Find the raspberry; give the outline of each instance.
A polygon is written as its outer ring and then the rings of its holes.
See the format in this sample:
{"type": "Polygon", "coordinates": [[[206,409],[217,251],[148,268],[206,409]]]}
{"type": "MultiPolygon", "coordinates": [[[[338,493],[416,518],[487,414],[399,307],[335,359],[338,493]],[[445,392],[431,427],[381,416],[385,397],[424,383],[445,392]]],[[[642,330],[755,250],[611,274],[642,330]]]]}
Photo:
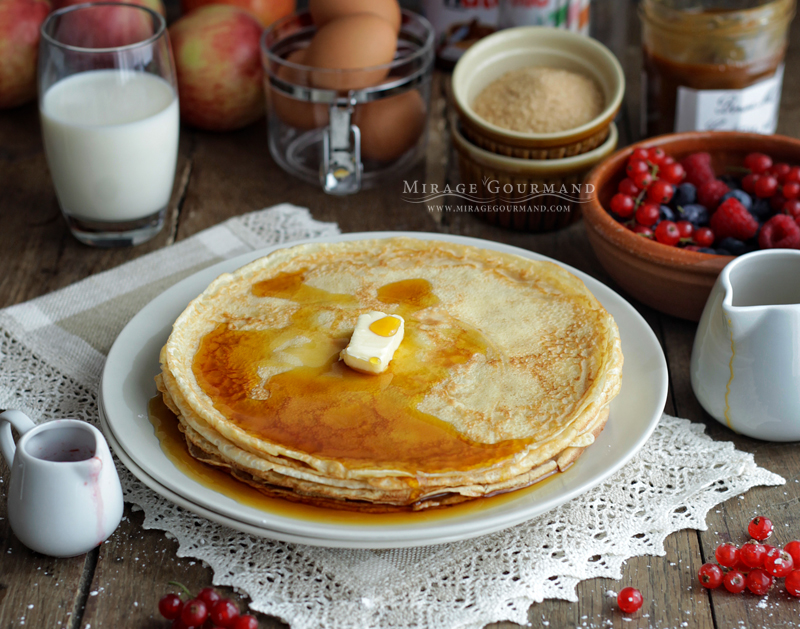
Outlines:
{"type": "Polygon", "coordinates": [[[711,217],[709,225],[718,240],[729,237],[744,241],[754,236],[758,230],[758,222],[744,207],[737,199],[731,197],[721,204],[715,213],[711,217]]]}
{"type": "Polygon", "coordinates": [[[699,186],[697,190],[697,202],[706,207],[713,212],[715,208],[719,205],[722,198],[730,189],[722,180],[712,179],[699,186]]]}
{"type": "Polygon", "coordinates": [[[698,187],[707,181],[715,179],[715,175],[711,165],[711,156],[707,153],[694,153],[685,158],[681,163],[686,173],[685,181],[693,184],[698,187]]]}
{"type": "Polygon", "coordinates": [[[800,227],[791,216],[784,214],[777,214],[771,218],[763,225],[759,234],[758,242],[761,249],[780,248],[800,249],[800,227]]]}

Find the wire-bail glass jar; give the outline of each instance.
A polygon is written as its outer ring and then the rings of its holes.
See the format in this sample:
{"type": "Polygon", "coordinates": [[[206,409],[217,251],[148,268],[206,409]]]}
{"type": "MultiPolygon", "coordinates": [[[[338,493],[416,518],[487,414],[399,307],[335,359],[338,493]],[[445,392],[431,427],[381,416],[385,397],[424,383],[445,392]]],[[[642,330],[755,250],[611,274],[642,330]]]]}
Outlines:
{"type": "Polygon", "coordinates": [[[319,183],[328,194],[353,194],[363,188],[373,187],[411,167],[423,156],[427,142],[427,129],[434,50],[433,28],[425,18],[403,10],[395,60],[382,66],[343,70],[320,69],[301,64],[303,55],[316,31],[310,13],[302,12],[280,20],[265,31],[261,44],[267,107],[270,154],[285,171],[311,183],[319,183]],[[378,84],[365,88],[345,90],[327,89],[317,86],[359,84],[366,73],[385,76],[378,84]]]}

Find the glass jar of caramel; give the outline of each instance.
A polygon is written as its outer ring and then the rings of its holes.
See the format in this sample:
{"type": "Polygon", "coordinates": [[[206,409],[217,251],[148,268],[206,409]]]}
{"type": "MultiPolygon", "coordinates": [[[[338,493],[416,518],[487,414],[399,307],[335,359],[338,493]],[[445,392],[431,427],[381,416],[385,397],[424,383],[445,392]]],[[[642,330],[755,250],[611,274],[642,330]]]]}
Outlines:
{"type": "Polygon", "coordinates": [[[639,9],[642,25],[644,69],[643,75],[642,134],[648,136],[691,130],[738,130],[772,134],[776,130],[789,23],[795,13],[795,0],[642,0],[639,9]]]}

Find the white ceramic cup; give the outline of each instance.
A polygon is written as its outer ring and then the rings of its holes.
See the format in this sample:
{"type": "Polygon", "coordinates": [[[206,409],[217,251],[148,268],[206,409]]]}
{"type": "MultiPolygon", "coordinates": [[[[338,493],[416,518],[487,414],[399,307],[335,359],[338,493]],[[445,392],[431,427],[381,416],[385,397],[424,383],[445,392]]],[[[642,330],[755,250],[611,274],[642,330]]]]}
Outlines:
{"type": "Polygon", "coordinates": [[[31,549],[50,556],[67,557],[83,554],[105,541],[119,525],[123,511],[123,498],[120,482],[107,443],[99,430],[87,422],[71,419],[54,420],[36,426],[22,411],[8,410],[0,413],[0,446],[3,456],[11,467],[11,478],[8,490],[8,513],[11,529],[21,542],[31,549]],[[12,425],[21,436],[15,446],[11,430],[12,425]]]}

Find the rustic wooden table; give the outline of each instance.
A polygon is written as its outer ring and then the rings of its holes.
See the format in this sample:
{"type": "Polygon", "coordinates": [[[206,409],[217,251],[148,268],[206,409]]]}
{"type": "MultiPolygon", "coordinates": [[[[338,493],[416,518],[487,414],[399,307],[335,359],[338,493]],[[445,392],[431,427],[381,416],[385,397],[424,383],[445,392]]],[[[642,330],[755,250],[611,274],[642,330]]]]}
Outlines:
{"type": "MultiPolygon", "coordinates": [[[[166,228],[151,242],[129,250],[95,250],[72,239],[59,213],[43,152],[36,106],[31,105],[0,113],[0,307],[15,304],[66,286],[81,279],[190,236],[229,217],[285,201],[309,208],[316,219],[338,222],[343,231],[414,230],[466,235],[509,243],[564,261],[614,286],[594,257],[581,222],[557,234],[532,235],[495,229],[471,215],[435,213],[401,200],[402,180],[344,199],[326,196],[317,187],[297,181],[280,170],[268,155],[264,121],[236,133],[214,134],[182,129],[178,170],[166,228]]],[[[741,541],[748,521],[759,512],[781,523],[778,538],[783,543],[800,537],[800,455],[795,445],[770,444],[740,437],[718,424],[703,411],[691,391],[688,365],[696,325],[660,314],[634,302],[661,341],[670,368],[670,391],[665,411],[706,425],[709,435],[755,454],[757,463],[787,478],[786,487],[754,489],[711,510],[707,517],[708,531],[682,530],[665,541],[666,557],[637,557],[626,563],[621,581],[595,579],[578,585],[579,602],[548,601],[530,608],[531,626],[568,627],[794,627],[800,625],[800,604],[776,588],[764,603],[759,597],[704,590],[697,584],[697,569],[723,540],[741,541]],[[623,618],[605,592],[633,584],[642,591],[645,606],[632,618],[623,618]]],[[[176,557],[177,544],[158,531],[142,530],[142,515],[126,508],[125,519],[109,542],[81,557],[55,560],[29,551],[14,537],[7,524],[5,498],[0,498],[0,627],[95,629],[103,627],[164,628],[168,624],[157,616],[157,602],[169,580],[178,578],[195,591],[211,583],[212,573],[197,562],[176,557]]],[[[597,35],[617,53],[626,70],[628,85],[626,106],[619,122],[624,144],[636,138],[640,67],[638,21],[633,10],[620,9],[621,2],[597,4],[596,23],[597,35]]],[[[436,75],[427,159],[402,179],[441,184],[454,180],[445,116],[447,75],[436,75]]],[[[779,132],[800,135],[800,73],[786,72],[779,132]]],[[[800,68],[800,26],[795,20],[786,68],[800,68]]],[[[261,616],[261,628],[285,627],[279,619],[261,616]]],[[[8,467],[2,463],[1,497],[8,482],[8,467]]],[[[247,601],[229,591],[243,608],[247,601]]],[[[513,627],[512,623],[500,623],[491,627],[513,627]]]]}

